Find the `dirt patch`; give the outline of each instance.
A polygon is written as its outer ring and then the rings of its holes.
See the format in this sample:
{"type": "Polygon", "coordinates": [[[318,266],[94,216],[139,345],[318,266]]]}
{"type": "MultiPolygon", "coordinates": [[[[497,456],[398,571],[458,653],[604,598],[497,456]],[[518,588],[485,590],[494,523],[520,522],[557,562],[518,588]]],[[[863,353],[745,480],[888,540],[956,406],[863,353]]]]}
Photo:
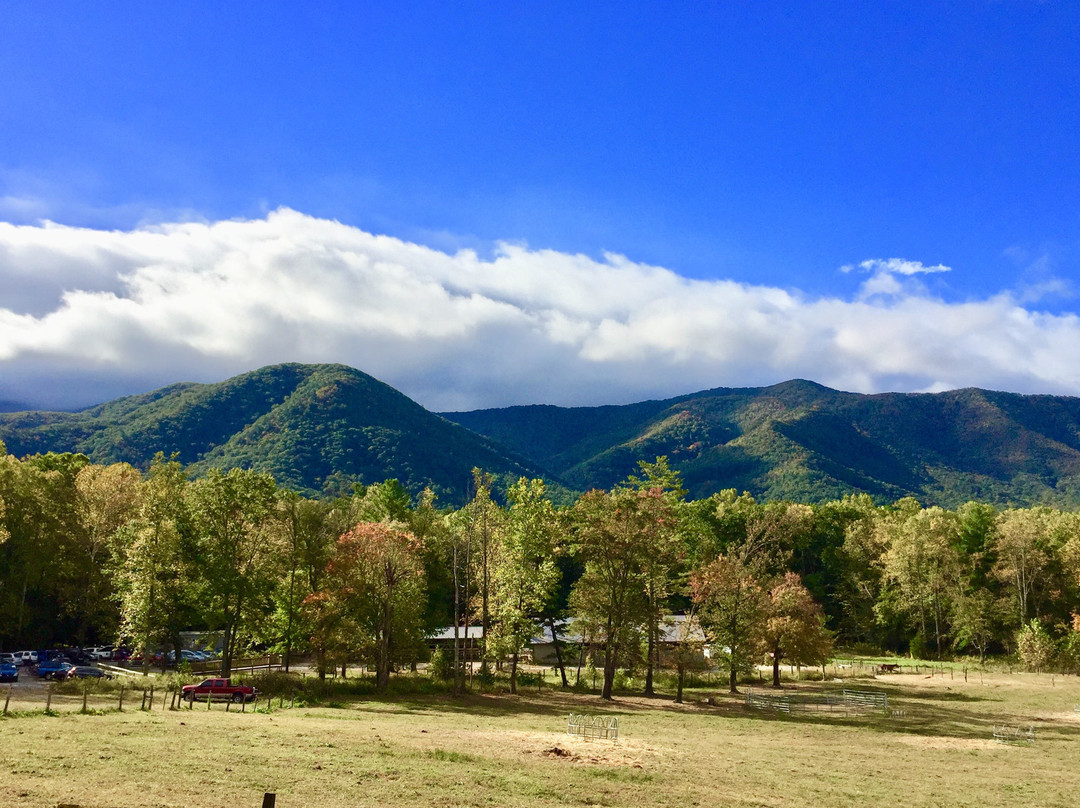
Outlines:
{"type": "Polygon", "coordinates": [[[632,739],[621,739],[616,742],[601,740],[587,740],[559,733],[527,733],[506,732],[500,733],[503,744],[508,747],[516,746],[523,755],[538,756],[574,763],[643,768],[675,753],[632,739]]]}
{"type": "Polygon", "coordinates": [[[565,757],[572,756],[572,753],[558,746],[555,746],[550,749],[545,750],[541,753],[546,756],[553,757],[565,757]]]}
{"type": "Polygon", "coordinates": [[[1009,748],[1008,745],[1002,744],[990,739],[943,737],[913,736],[898,736],[898,741],[907,745],[921,748],[939,750],[959,750],[998,749],[1009,748]]]}

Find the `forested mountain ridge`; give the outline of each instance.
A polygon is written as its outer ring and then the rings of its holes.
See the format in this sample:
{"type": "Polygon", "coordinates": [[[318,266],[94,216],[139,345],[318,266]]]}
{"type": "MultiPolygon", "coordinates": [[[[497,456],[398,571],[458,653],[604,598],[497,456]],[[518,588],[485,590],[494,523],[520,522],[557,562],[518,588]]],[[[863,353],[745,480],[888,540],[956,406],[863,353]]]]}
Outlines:
{"type": "Polygon", "coordinates": [[[144,468],[156,452],[178,453],[178,459],[196,473],[212,468],[244,467],[272,473],[281,485],[306,493],[337,492],[356,480],[371,483],[397,477],[414,495],[429,485],[447,505],[467,500],[472,468],[478,466],[509,479],[542,474],[484,437],[431,413],[395,389],[355,369],[340,365],[284,364],[262,368],[215,384],[178,383],[146,394],[122,398],[77,413],[31,412],[0,414],[0,439],[15,456],[52,451],[84,452],[95,464],[125,461],[144,468]]]}
{"type": "Polygon", "coordinates": [[[607,488],[637,471],[637,462],[666,454],[693,498],[729,488],[749,491],[759,499],[822,502],[861,490],[886,503],[910,495],[924,503],[955,507],[971,499],[1002,505],[1048,504],[1080,508],[1080,398],[1024,395],[969,389],[933,394],[860,394],[841,392],[799,379],[763,388],[719,388],[669,399],[614,406],[568,408],[540,405],[435,415],[388,385],[347,366],[286,364],[259,369],[216,384],[175,384],[149,393],[118,399],[77,413],[37,412],[0,413],[0,438],[14,456],[53,451],[83,452],[95,463],[126,461],[144,469],[155,452],[174,453],[197,474],[210,468],[244,467],[271,472],[281,484],[309,494],[341,490],[357,479],[367,483],[398,477],[413,494],[430,485],[447,505],[465,501],[474,465],[505,479],[545,475],[555,498],[566,502],[569,489],[607,488]]]}
{"type": "Polygon", "coordinates": [[[722,488],[746,489],[761,499],[821,502],[861,490],[885,502],[912,495],[925,503],[953,507],[972,499],[998,504],[1080,506],[1080,398],[1016,394],[970,389],[931,394],[859,394],[836,391],[808,381],[795,380],[764,388],[720,388],[666,400],[619,406],[572,408],[526,406],[443,414],[448,418],[501,443],[576,488],[606,487],[634,472],[637,462],[665,454],[682,475],[691,497],[703,497],[722,488]]]}

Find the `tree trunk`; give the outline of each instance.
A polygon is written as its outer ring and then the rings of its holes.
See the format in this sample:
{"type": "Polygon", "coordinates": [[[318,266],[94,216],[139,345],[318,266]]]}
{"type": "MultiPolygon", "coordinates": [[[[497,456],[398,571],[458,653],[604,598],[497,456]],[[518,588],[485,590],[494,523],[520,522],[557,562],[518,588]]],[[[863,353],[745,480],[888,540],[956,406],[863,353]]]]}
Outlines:
{"type": "Polygon", "coordinates": [[[653,624],[654,620],[650,617],[648,629],[647,654],[647,663],[646,676],[644,690],[644,695],[649,696],[654,696],[653,676],[654,672],[654,658],[656,647],[656,631],[653,624]]]}
{"type": "Polygon", "coordinates": [[[735,694],[739,692],[737,686],[737,669],[734,660],[732,660],[729,670],[729,693],[735,694]]]}
{"type": "Polygon", "coordinates": [[[460,601],[458,559],[458,548],[455,540],[452,557],[454,586],[454,631],[453,654],[453,673],[454,679],[453,692],[455,696],[461,695],[464,686],[460,634],[460,601]]]}
{"type": "Polygon", "coordinates": [[[683,703],[683,692],[685,672],[685,665],[680,662],[677,667],[677,688],[676,703],[683,703]]]}
{"type": "Polygon", "coordinates": [[[602,690],[600,695],[602,699],[608,700],[612,700],[613,696],[613,682],[616,669],[616,664],[617,658],[615,653],[610,644],[605,647],[604,673],[604,677],[602,690]]]}
{"type": "Polygon", "coordinates": [[[517,694],[517,678],[518,654],[516,651],[511,655],[510,666],[510,694],[517,694]]]}
{"type": "Polygon", "coordinates": [[[562,656],[560,639],[558,639],[555,620],[552,615],[549,619],[549,624],[558,667],[561,677],[563,688],[568,688],[568,683],[564,661],[562,656]]]}
{"type": "Polygon", "coordinates": [[[781,688],[780,669],[781,650],[779,646],[774,646],[773,657],[772,686],[775,688],[781,688]]]}

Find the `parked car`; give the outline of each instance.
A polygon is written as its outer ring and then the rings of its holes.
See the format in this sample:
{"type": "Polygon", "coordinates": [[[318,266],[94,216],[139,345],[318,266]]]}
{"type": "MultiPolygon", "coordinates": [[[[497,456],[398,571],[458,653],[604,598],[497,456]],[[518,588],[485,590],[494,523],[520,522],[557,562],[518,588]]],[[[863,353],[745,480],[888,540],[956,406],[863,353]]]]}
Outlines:
{"type": "Polygon", "coordinates": [[[16,652],[22,656],[22,664],[25,666],[29,666],[36,665],[38,661],[38,655],[37,651],[20,651],[22,652],[16,652]]]}
{"type": "MultiPolygon", "coordinates": [[[[181,649],[180,654],[181,661],[193,662],[202,661],[202,659],[197,652],[186,649],[181,649]]],[[[169,663],[173,663],[175,660],[175,651],[169,651],[166,658],[169,663]]]]}
{"type": "Polygon", "coordinates": [[[64,676],[65,679],[88,678],[100,678],[111,679],[112,675],[107,673],[101,669],[90,666],[76,666],[69,669],[64,676]]]}
{"type": "Polygon", "coordinates": [[[64,661],[58,657],[44,660],[38,663],[36,670],[36,675],[40,678],[49,678],[62,679],[66,675],[67,671],[74,667],[71,663],[64,661]]]}
{"type": "Polygon", "coordinates": [[[226,678],[209,678],[197,685],[185,685],[182,689],[182,698],[188,701],[201,700],[205,701],[208,697],[213,700],[230,700],[235,703],[248,702],[254,700],[258,693],[253,687],[233,684],[226,678]]]}
{"type": "Polygon", "coordinates": [[[21,654],[9,653],[5,652],[0,654],[0,664],[11,664],[17,667],[22,664],[21,654]]]}
{"type": "Polygon", "coordinates": [[[6,661],[4,662],[0,662],[0,682],[17,682],[19,678],[19,668],[12,662],[6,661]]]}

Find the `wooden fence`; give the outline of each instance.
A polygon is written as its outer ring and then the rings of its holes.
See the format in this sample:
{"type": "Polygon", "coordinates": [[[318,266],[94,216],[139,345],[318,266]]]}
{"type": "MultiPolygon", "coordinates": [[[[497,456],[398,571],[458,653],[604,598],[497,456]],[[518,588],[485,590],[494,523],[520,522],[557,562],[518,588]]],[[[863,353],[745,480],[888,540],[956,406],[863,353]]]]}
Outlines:
{"type": "MultiPolygon", "coordinates": [[[[94,713],[132,710],[211,709],[211,703],[202,699],[192,703],[182,701],[180,688],[173,686],[157,688],[153,685],[130,687],[125,685],[117,689],[99,689],[86,682],[77,689],[49,683],[42,686],[27,687],[11,684],[0,690],[0,714],[5,716],[40,713],[57,714],[94,713]]],[[[276,706],[280,708],[293,706],[295,702],[282,696],[273,698],[259,694],[253,702],[237,704],[225,702],[224,711],[244,712],[276,706]]],[[[217,709],[221,709],[221,701],[216,701],[217,709]]]]}

